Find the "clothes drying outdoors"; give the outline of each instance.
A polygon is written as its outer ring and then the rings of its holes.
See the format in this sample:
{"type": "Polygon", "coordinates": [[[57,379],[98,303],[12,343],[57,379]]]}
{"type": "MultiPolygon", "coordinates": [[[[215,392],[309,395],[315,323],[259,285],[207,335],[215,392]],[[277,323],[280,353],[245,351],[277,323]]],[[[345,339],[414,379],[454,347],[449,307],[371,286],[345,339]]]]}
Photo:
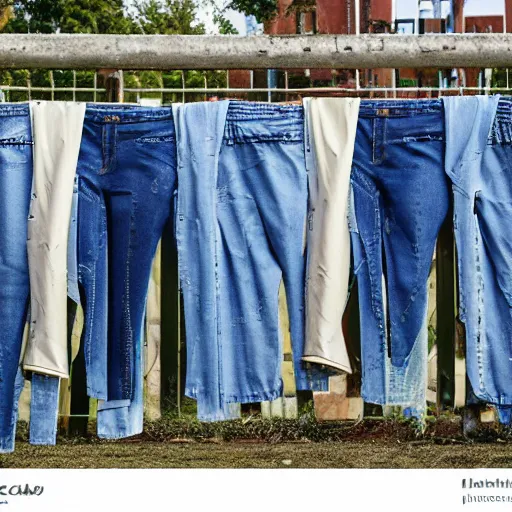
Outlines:
{"type": "Polygon", "coordinates": [[[460,316],[467,329],[466,359],[474,400],[497,405],[502,423],[510,423],[512,414],[512,368],[511,275],[512,247],[507,230],[512,223],[510,161],[512,105],[511,98],[474,96],[427,100],[364,100],[345,98],[307,98],[302,106],[226,100],[160,107],[50,102],[0,104],[0,452],[13,451],[19,397],[25,377],[32,380],[30,443],[55,444],[61,380],[69,376],[68,321],[66,295],[85,311],[80,347],[85,359],[87,395],[98,400],[97,428],[100,438],[123,438],[142,432],[144,415],[144,319],[152,261],[165,224],[173,222],[185,316],[187,359],[185,394],[197,400],[197,416],[205,422],[237,418],[241,413],[237,404],[273,400],[283,395],[282,348],[278,292],[282,280],[286,290],[296,390],[329,391],[329,376],[360,370],[363,399],[368,403],[401,406],[405,412],[422,419],[426,408],[427,364],[427,282],[440,226],[446,220],[453,194],[455,235],[458,252],[460,316]],[[342,320],[352,281],[357,281],[361,350],[360,356],[347,346],[342,320]],[[23,332],[28,321],[31,333],[24,350],[23,332]]]}
{"type": "Polygon", "coordinates": [[[398,100],[373,102],[363,101],[360,108],[351,178],[352,184],[351,225],[354,256],[354,270],[358,280],[361,334],[362,378],[362,395],[365,401],[378,404],[411,407],[414,415],[422,415],[426,406],[427,359],[427,282],[438,232],[448,212],[449,190],[447,178],[444,172],[444,118],[441,100],[398,100]]]}

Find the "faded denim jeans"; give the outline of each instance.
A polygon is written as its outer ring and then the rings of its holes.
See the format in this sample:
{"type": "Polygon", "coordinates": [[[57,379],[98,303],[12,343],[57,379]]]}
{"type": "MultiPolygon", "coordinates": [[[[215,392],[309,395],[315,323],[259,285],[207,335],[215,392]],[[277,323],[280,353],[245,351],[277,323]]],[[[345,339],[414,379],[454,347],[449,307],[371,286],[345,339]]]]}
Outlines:
{"type": "Polygon", "coordinates": [[[511,234],[512,214],[512,98],[501,98],[497,96],[444,98],[447,136],[446,171],[453,182],[454,202],[454,224],[458,258],[459,284],[459,315],[466,328],[466,360],[467,372],[473,393],[478,399],[498,406],[501,421],[509,424],[512,399],[512,242],[511,234]]]}
{"type": "Polygon", "coordinates": [[[187,371],[186,394],[198,400],[198,418],[209,422],[235,417],[228,404],[273,400],[282,394],[281,365],[282,355],[278,308],[278,288],[283,277],[286,289],[297,389],[327,390],[327,376],[318,372],[311,376],[301,364],[304,347],[305,226],[307,210],[307,175],[305,165],[302,107],[230,101],[188,104],[177,108],[178,153],[178,195],[176,229],[180,278],[184,299],[187,342],[187,371]]]}
{"type": "Polygon", "coordinates": [[[449,203],[449,189],[444,167],[444,118],[441,100],[403,100],[397,101],[361,101],[351,180],[352,184],[352,196],[350,218],[354,256],[354,268],[358,281],[361,327],[362,375],[362,395],[365,402],[411,408],[415,416],[421,416],[426,406],[427,358],[427,282],[438,232],[447,214],[449,203]]]}
{"type": "Polygon", "coordinates": [[[24,381],[19,363],[22,345],[24,327],[26,322],[29,294],[29,277],[26,241],[27,237],[27,220],[29,209],[32,180],[32,142],[29,109],[29,105],[0,104],[0,292],[0,453],[12,452],[14,448],[19,396],[23,388],[24,381]]]}
{"type": "Polygon", "coordinates": [[[98,433],[99,437],[114,438],[130,436],[141,432],[143,419],[143,339],[146,298],[153,257],[165,223],[170,215],[172,198],[176,185],[174,121],[171,108],[153,108],[123,105],[118,106],[88,105],[86,112],[78,166],[78,276],[85,315],[85,323],[82,338],[85,354],[88,395],[102,400],[98,407],[98,433]]]}

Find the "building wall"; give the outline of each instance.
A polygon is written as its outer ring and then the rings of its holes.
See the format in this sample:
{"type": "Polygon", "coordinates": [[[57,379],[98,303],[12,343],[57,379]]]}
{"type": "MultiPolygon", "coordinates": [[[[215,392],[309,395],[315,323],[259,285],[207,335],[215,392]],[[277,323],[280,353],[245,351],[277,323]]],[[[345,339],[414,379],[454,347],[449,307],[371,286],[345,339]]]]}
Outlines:
{"type": "Polygon", "coordinates": [[[354,0],[317,0],[317,27],[318,33],[327,34],[355,34],[355,9],[354,0]]]}

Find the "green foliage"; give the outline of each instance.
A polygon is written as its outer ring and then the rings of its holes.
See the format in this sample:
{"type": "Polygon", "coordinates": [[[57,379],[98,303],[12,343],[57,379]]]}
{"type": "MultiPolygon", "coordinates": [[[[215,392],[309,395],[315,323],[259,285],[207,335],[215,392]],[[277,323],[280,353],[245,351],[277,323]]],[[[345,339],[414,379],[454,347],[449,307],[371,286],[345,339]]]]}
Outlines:
{"type": "MultiPolygon", "coordinates": [[[[15,0],[12,4],[12,17],[5,27],[3,31],[7,33],[54,33],[60,26],[60,20],[63,14],[64,8],[64,0],[15,0]]],[[[2,0],[0,8],[5,8],[9,2],[2,0]]]]}
{"type": "Polygon", "coordinates": [[[136,13],[134,17],[135,23],[143,34],[173,34],[200,35],[205,33],[205,29],[204,24],[196,22],[197,16],[197,4],[192,0],[148,0],[135,2],[136,13]]]}
{"type": "Polygon", "coordinates": [[[238,34],[238,32],[231,22],[220,12],[216,12],[213,16],[214,23],[218,26],[220,34],[225,35],[233,35],[238,34]]]}
{"type": "Polygon", "coordinates": [[[254,15],[259,23],[268,21],[275,17],[278,11],[278,4],[277,0],[232,0],[228,7],[232,9],[240,11],[247,15],[254,15]]]}
{"type": "Polygon", "coordinates": [[[63,7],[62,16],[60,20],[60,31],[66,33],[116,34],[128,34],[134,32],[134,24],[132,19],[126,14],[122,0],[63,0],[63,7]]]}

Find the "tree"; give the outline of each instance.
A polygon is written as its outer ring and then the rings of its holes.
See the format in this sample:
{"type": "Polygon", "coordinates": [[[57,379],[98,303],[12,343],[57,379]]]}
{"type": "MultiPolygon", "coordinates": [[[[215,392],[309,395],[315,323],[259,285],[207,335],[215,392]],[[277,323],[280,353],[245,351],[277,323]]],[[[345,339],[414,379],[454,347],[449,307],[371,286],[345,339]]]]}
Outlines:
{"type": "Polygon", "coordinates": [[[63,0],[16,0],[13,2],[2,1],[2,10],[8,7],[9,3],[11,4],[11,18],[5,25],[3,31],[7,33],[51,33],[56,32],[59,27],[63,9],[63,0]]]}
{"type": "Polygon", "coordinates": [[[233,0],[228,4],[227,8],[233,9],[242,12],[246,15],[254,15],[259,24],[268,21],[269,21],[277,15],[278,11],[278,0],[233,0]]]}
{"type": "Polygon", "coordinates": [[[136,13],[134,17],[134,23],[143,34],[175,34],[198,35],[205,33],[205,28],[203,23],[196,23],[197,15],[197,4],[192,0],[149,0],[147,1],[140,1],[135,3],[136,13]]]}
{"type": "Polygon", "coordinates": [[[126,13],[124,7],[123,0],[63,0],[63,6],[62,15],[60,21],[60,31],[66,33],[120,34],[127,34],[135,32],[133,21],[126,13]]]}

